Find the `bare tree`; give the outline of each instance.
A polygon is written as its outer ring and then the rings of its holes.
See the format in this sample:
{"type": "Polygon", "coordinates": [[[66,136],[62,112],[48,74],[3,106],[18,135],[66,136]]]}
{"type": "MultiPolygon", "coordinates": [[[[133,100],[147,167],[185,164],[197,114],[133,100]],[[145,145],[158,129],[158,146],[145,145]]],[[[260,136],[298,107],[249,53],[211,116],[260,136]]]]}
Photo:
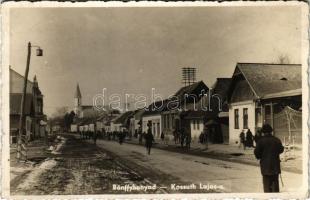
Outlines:
{"type": "Polygon", "coordinates": [[[61,107],[58,107],[51,116],[50,118],[57,118],[62,117],[67,113],[69,112],[69,108],[65,106],[61,107]]]}

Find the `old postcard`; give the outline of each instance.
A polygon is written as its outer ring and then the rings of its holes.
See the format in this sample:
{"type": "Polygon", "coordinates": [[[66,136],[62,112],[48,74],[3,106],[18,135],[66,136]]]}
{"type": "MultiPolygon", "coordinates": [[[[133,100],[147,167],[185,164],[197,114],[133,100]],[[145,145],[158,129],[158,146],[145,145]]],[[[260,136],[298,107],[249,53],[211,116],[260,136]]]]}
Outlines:
{"type": "Polygon", "coordinates": [[[10,199],[53,199],[100,198],[152,199],[251,198],[306,198],[308,190],[308,84],[308,5],[303,2],[170,2],[86,2],[82,3],[58,2],[7,2],[2,4],[2,61],[1,76],[2,188],[2,197],[10,199]]]}

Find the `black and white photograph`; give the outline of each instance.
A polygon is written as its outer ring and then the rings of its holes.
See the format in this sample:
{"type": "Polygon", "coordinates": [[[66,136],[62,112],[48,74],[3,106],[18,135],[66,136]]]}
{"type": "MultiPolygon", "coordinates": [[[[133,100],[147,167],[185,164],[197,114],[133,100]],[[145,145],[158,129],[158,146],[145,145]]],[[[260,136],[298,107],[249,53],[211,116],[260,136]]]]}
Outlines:
{"type": "Polygon", "coordinates": [[[4,197],[71,198],[156,198],[207,198],[216,195],[264,198],[306,198],[308,189],[308,71],[308,4],[301,2],[233,2],[225,3],[189,2],[167,3],[163,2],[97,3],[37,3],[21,4],[12,2],[3,5],[3,41],[4,49],[2,70],[2,112],[2,188],[4,197]]]}

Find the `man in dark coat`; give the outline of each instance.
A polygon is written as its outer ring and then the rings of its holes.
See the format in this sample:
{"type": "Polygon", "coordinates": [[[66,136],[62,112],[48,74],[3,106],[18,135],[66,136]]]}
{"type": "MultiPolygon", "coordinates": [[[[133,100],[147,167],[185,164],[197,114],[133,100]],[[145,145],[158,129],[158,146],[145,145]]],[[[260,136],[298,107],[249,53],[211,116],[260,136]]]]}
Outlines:
{"type": "Polygon", "coordinates": [[[124,138],[125,132],[124,131],[120,131],[118,134],[119,144],[122,145],[124,138]]]}
{"type": "Polygon", "coordinates": [[[270,192],[279,192],[279,174],[281,173],[280,164],[280,159],[279,155],[284,151],[284,148],[280,140],[272,135],[272,128],[269,124],[265,124],[262,128],[262,133],[265,135],[258,142],[254,151],[255,157],[260,160],[260,163],[261,173],[263,177],[263,181],[264,191],[265,193],[270,192]]]}
{"type": "Polygon", "coordinates": [[[249,128],[246,133],[246,141],[245,142],[247,147],[254,147],[253,140],[253,135],[251,131],[250,130],[249,128]]]}
{"type": "Polygon", "coordinates": [[[255,134],[254,139],[256,145],[262,136],[261,129],[258,129],[255,134]]]}
{"type": "Polygon", "coordinates": [[[242,130],[239,136],[240,141],[239,145],[239,149],[243,144],[244,151],[246,147],[245,140],[245,135],[244,130],[242,130]]]}
{"type": "Polygon", "coordinates": [[[150,155],[150,153],[153,141],[154,141],[154,138],[152,134],[151,129],[152,128],[148,127],[147,134],[145,134],[145,145],[147,149],[148,154],[150,155]]]}

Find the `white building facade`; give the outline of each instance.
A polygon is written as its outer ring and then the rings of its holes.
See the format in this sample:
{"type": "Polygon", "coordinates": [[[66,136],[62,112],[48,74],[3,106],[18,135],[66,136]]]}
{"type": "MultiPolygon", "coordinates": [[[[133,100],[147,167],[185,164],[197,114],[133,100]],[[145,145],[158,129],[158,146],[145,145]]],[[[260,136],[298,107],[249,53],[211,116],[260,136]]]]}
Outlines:
{"type": "Polygon", "coordinates": [[[255,130],[255,103],[252,101],[242,101],[244,102],[232,103],[229,110],[229,144],[239,144],[240,141],[239,136],[242,130],[244,130],[244,134],[249,128],[253,133],[255,130]]]}
{"type": "Polygon", "coordinates": [[[143,132],[147,133],[148,127],[148,123],[151,123],[152,126],[151,127],[152,133],[155,139],[156,138],[160,138],[160,137],[162,130],[162,126],[161,128],[162,121],[161,114],[157,113],[159,114],[147,115],[142,117],[142,132],[143,132]]]}

